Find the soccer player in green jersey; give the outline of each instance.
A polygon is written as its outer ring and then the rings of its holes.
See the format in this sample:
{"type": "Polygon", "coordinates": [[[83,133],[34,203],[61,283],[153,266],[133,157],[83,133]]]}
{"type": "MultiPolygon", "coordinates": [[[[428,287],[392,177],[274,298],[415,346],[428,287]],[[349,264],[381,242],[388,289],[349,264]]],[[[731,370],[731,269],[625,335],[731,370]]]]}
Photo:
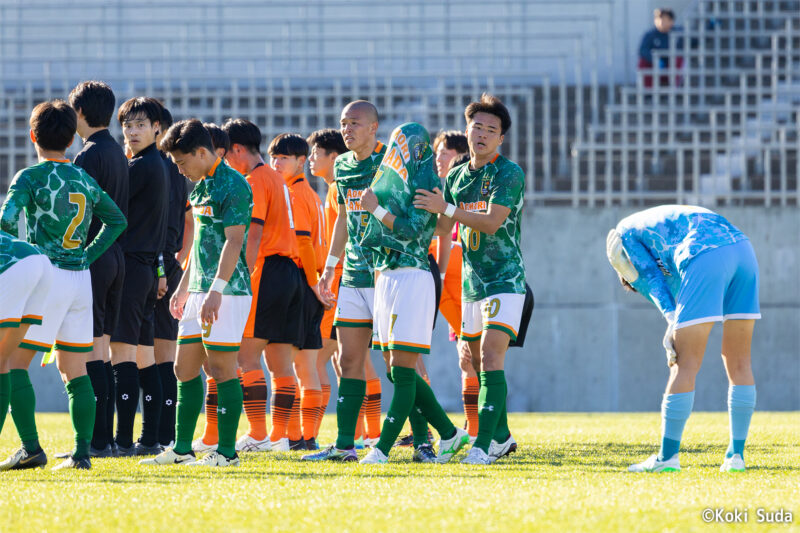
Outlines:
{"type": "Polygon", "coordinates": [[[467,432],[454,426],[436,399],[430,387],[415,370],[420,354],[429,353],[433,321],[436,310],[434,281],[430,273],[428,251],[436,224],[435,218],[429,212],[413,207],[415,191],[438,189],[439,181],[433,166],[433,156],[428,133],[420,124],[408,123],[395,128],[380,167],[370,187],[361,196],[361,206],[370,214],[361,244],[372,252],[375,269],[379,272],[375,287],[374,312],[374,345],[387,355],[394,392],[382,429],[379,442],[360,462],[370,464],[387,462],[389,452],[412,409],[416,408],[440,434],[439,453],[435,458],[428,447],[418,446],[415,452],[416,461],[446,463],[470,440],[467,432]],[[419,454],[427,452],[431,456],[419,458],[419,454]]]}
{"type": "Polygon", "coordinates": [[[189,265],[170,301],[171,313],[179,319],[178,346],[175,369],[178,380],[178,396],[175,446],[139,464],[159,465],[182,464],[219,467],[238,466],[239,459],[235,449],[236,433],[243,405],[243,393],[237,374],[237,358],[251,303],[251,290],[244,245],[252,209],[252,192],[244,177],[223,162],[215,153],[210,135],[198,119],[176,122],[167,132],[161,143],[161,150],[168,152],[182,174],[197,184],[189,198],[196,221],[194,242],[189,265]],[[197,419],[203,407],[204,393],[200,370],[206,358],[211,374],[217,382],[218,399],[219,443],[216,450],[196,461],[192,448],[192,441],[197,419]]]}
{"type": "Polygon", "coordinates": [[[76,112],[61,100],[37,104],[30,117],[31,135],[39,160],[38,164],[20,171],[11,183],[6,201],[0,209],[0,229],[16,237],[21,212],[25,212],[27,223],[27,240],[49,257],[53,272],[53,288],[44,307],[46,311],[41,324],[31,326],[22,341],[10,356],[11,402],[12,414],[23,446],[0,466],[0,470],[27,468],[46,465],[46,456],[39,445],[34,416],[35,398],[27,370],[36,352],[55,349],[57,365],[67,389],[71,417],[75,435],[75,450],[57,468],[90,469],[89,451],[95,416],[94,393],[86,369],[87,358],[93,347],[92,292],[89,265],[107,249],[126,227],[125,217],[115,203],[85,171],[63,157],[74,137],[78,126],[76,112]],[[85,246],[93,214],[103,222],[103,226],[89,246],[85,246]]]}
{"type": "Polygon", "coordinates": [[[419,189],[414,201],[417,207],[439,214],[437,232],[440,236],[449,235],[454,223],[458,222],[463,251],[462,316],[461,338],[469,343],[472,358],[480,377],[478,437],[464,462],[471,464],[490,464],[517,446],[508,429],[506,404],[507,386],[503,369],[505,356],[510,341],[516,338],[520,325],[525,295],[525,274],[520,247],[520,224],[525,179],[521,168],[497,152],[512,121],[507,109],[495,96],[483,94],[480,101],[469,104],[465,111],[470,161],[454,168],[448,173],[444,193],[419,189]]]}
{"type": "Polygon", "coordinates": [[[333,324],[337,329],[341,375],[336,405],[338,434],[335,444],[315,454],[303,456],[304,460],[358,461],[354,445],[354,435],[360,410],[366,391],[365,361],[368,357],[372,332],[374,285],[374,272],[371,262],[371,252],[362,248],[360,243],[369,215],[362,207],[360,197],[371,183],[385,152],[385,146],[377,140],[378,112],[374,105],[363,100],[348,103],[341,113],[340,128],[346,146],[350,151],[337,157],[334,164],[334,175],[337,191],[338,214],[334,225],[326,266],[320,281],[326,292],[330,291],[337,263],[344,252],[344,265],[333,324]]]}
{"type": "Polygon", "coordinates": [[[52,279],[52,268],[47,257],[33,245],[15,238],[0,230],[0,285],[3,289],[0,293],[0,433],[2,431],[10,400],[11,377],[9,371],[9,357],[23,339],[31,324],[41,324],[44,313],[44,305],[50,290],[52,279]]]}

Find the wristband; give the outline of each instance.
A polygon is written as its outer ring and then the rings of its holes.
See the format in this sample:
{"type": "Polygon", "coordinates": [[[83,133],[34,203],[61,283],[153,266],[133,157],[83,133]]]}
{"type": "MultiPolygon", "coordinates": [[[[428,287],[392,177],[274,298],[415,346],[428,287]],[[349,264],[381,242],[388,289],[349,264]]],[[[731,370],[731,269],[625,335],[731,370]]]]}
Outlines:
{"type": "Polygon", "coordinates": [[[454,215],[456,210],[456,206],[448,203],[444,212],[445,216],[449,217],[447,218],[452,218],[454,215]]]}
{"type": "Polygon", "coordinates": [[[158,258],[157,275],[158,278],[161,278],[165,277],[165,267],[164,263],[163,254],[159,254],[158,258]]]}
{"type": "Polygon", "coordinates": [[[220,278],[215,278],[208,292],[217,292],[221,294],[223,293],[228,284],[228,282],[220,278]]]}
{"type": "Polygon", "coordinates": [[[388,214],[387,210],[380,206],[378,206],[372,213],[378,220],[383,221],[383,218],[388,214]]]}
{"type": "Polygon", "coordinates": [[[333,268],[339,263],[339,259],[337,256],[333,255],[329,255],[327,258],[325,265],[326,268],[333,268]]]}
{"type": "Polygon", "coordinates": [[[444,280],[446,275],[445,273],[441,273],[440,275],[440,279],[443,280],[444,280]]]}

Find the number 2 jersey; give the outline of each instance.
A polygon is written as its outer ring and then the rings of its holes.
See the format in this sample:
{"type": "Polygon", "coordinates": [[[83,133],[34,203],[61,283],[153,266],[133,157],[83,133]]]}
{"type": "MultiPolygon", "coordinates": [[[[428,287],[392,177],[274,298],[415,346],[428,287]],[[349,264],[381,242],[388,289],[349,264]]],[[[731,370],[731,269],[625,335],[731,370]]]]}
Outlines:
{"type": "Polygon", "coordinates": [[[43,252],[56,267],[67,270],[84,270],[111,245],[127,225],[126,219],[118,207],[89,174],[67,160],[46,160],[18,172],[11,183],[6,200],[0,212],[0,229],[16,237],[18,233],[18,223],[21,212],[26,212],[27,240],[43,252]],[[86,242],[91,220],[95,214],[105,225],[93,242],[86,248],[86,242]]]}
{"type": "Polygon", "coordinates": [[[509,215],[493,236],[480,232],[459,223],[459,234],[463,249],[462,298],[463,302],[475,302],[496,294],[506,293],[525,294],[525,273],[520,245],[521,214],[523,203],[524,173],[518,165],[498,154],[491,162],[476,170],[471,170],[469,161],[454,168],[447,175],[444,193],[445,201],[469,212],[487,213],[490,203],[504,206],[510,209],[509,215]]]}

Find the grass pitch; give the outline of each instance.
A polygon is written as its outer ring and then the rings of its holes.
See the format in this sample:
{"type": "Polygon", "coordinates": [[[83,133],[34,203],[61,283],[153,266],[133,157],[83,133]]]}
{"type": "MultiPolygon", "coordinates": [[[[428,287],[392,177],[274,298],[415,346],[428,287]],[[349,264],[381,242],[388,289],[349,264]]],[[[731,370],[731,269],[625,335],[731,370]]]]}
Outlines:
{"type": "MultiPolygon", "coordinates": [[[[626,467],[657,451],[660,421],[657,413],[617,414],[514,414],[508,418],[520,450],[490,467],[459,465],[463,452],[449,465],[419,465],[411,462],[409,448],[394,450],[388,465],[326,464],[299,462],[300,452],[242,455],[242,467],[220,470],[139,466],[135,458],[97,459],[88,472],[52,472],[48,469],[0,473],[2,531],[149,531],[170,533],[184,531],[323,531],[375,533],[385,531],[633,531],[800,530],[800,446],[798,436],[798,413],[755,412],[746,451],[747,473],[725,475],[718,470],[728,443],[727,413],[694,413],[687,424],[681,458],[683,472],[672,474],[627,474],[626,467]],[[749,511],[746,524],[704,523],[701,514],[706,508],[749,511]],[[757,509],[792,513],[792,524],[758,523],[757,509]]],[[[55,452],[70,448],[71,426],[67,414],[41,414],[37,416],[42,445],[56,465],[55,452]]],[[[0,454],[12,453],[18,442],[10,415],[0,438],[0,454]]],[[[322,425],[321,443],[334,439],[335,417],[328,415],[322,425]]]]}

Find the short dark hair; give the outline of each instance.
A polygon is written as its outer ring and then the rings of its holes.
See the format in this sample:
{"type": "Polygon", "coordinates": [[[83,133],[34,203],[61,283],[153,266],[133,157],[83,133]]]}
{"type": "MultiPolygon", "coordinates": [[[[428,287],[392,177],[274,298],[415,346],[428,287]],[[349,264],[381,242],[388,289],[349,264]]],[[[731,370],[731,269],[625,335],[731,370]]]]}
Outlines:
{"type": "Polygon", "coordinates": [[[268,148],[268,154],[271,156],[281,155],[298,157],[303,156],[307,157],[309,152],[309,146],[306,140],[300,135],[293,133],[283,133],[276,136],[271,142],[268,148]]]}
{"type": "Polygon", "coordinates": [[[185,154],[193,153],[200,148],[207,148],[213,155],[214,147],[211,137],[208,131],[198,119],[194,118],[180,121],[172,125],[166,133],[160,143],[160,149],[164,152],[173,152],[178,151],[185,154]]]}
{"type": "Polygon", "coordinates": [[[674,11],[668,8],[659,8],[654,10],[654,16],[656,17],[660,17],[665,16],[669,18],[674,21],[675,20],[675,16],[674,11]]]}
{"type": "Polygon", "coordinates": [[[57,99],[51,101],[43,102],[34,107],[30,117],[30,126],[36,140],[36,144],[45,150],[64,151],[71,143],[77,131],[77,115],[74,109],[62,100],[57,99]]]}
{"type": "Polygon", "coordinates": [[[118,120],[121,124],[126,121],[139,116],[143,116],[148,119],[153,123],[160,122],[162,114],[163,105],[155,99],[150,97],[136,97],[128,100],[120,106],[117,116],[118,120]]]}
{"type": "Polygon", "coordinates": [[[162,105],[161,112],[161,117],[159,122],[162,130],[165,131],[171,127],[174,122],[174,120],[169,110],[161,104],[162,105]]]}
{"type": "Polygon", "coordinates": [[[72,108],[81,112],[85,119],[88,126],[93,128],[109,126],[115,106],[115,97],[113,92],[107,84],[101,81],[92,81],[83,81],[75,87],[70,93],[68,99],[72,108]]]}
{"type": "Polygon", "coordinates": [[[440,144],[444,143],[445,148],[449,150],[454,150],[460,154],[464,154],[469,152],[468,142],[466,136],[462,132],[455,130],[451,130],[447,131],[441,131],[436,137],[433,142],[432,147],[435,152],[440,144]]]}
{"type": "Polygon", "coordinates": [[[230,150],[231,144],[228,134],[219,126],[214,123],[203,123],[203,125],[210,134],[214,149],[222,148],[226,154],[230,150]]]}
{"type": "Polygon", "coordinates": [[[330,155],[333,151],[338,154],[342,154],[349,151],[346,146],[339,130],[330,128],[315,131],[307,138],[307,142],[310,147],[316,146],[325,151],[326,155],[330,155]]]}
{"type": "Polygon", "coordinates": [[[484,92],[479,101],[470,103],[466,108],[464,115],[468,124],[476,114],[481,112],[491,114],[499,118],[501,122],[501,134],[505,134],[508,130],[511,124],[511,119],[508,110],[499,98],[484,92]]]}
{"type": "Polygon", "coordinates": [[[458,166],[470,161],[470,157],[469,153],[466,153],[455,156],[450,162],[448,169],[448,171],[458,166]]]}
{"type": "Polygon", "coordinates": [[[259,128],[253,123],[245,119],[230,119],[223,124],[222,129],[228,135],[231,145],[235,144],[239,144],[247,148],[253,153],[259,153],[262,136],[259,128]]]}

